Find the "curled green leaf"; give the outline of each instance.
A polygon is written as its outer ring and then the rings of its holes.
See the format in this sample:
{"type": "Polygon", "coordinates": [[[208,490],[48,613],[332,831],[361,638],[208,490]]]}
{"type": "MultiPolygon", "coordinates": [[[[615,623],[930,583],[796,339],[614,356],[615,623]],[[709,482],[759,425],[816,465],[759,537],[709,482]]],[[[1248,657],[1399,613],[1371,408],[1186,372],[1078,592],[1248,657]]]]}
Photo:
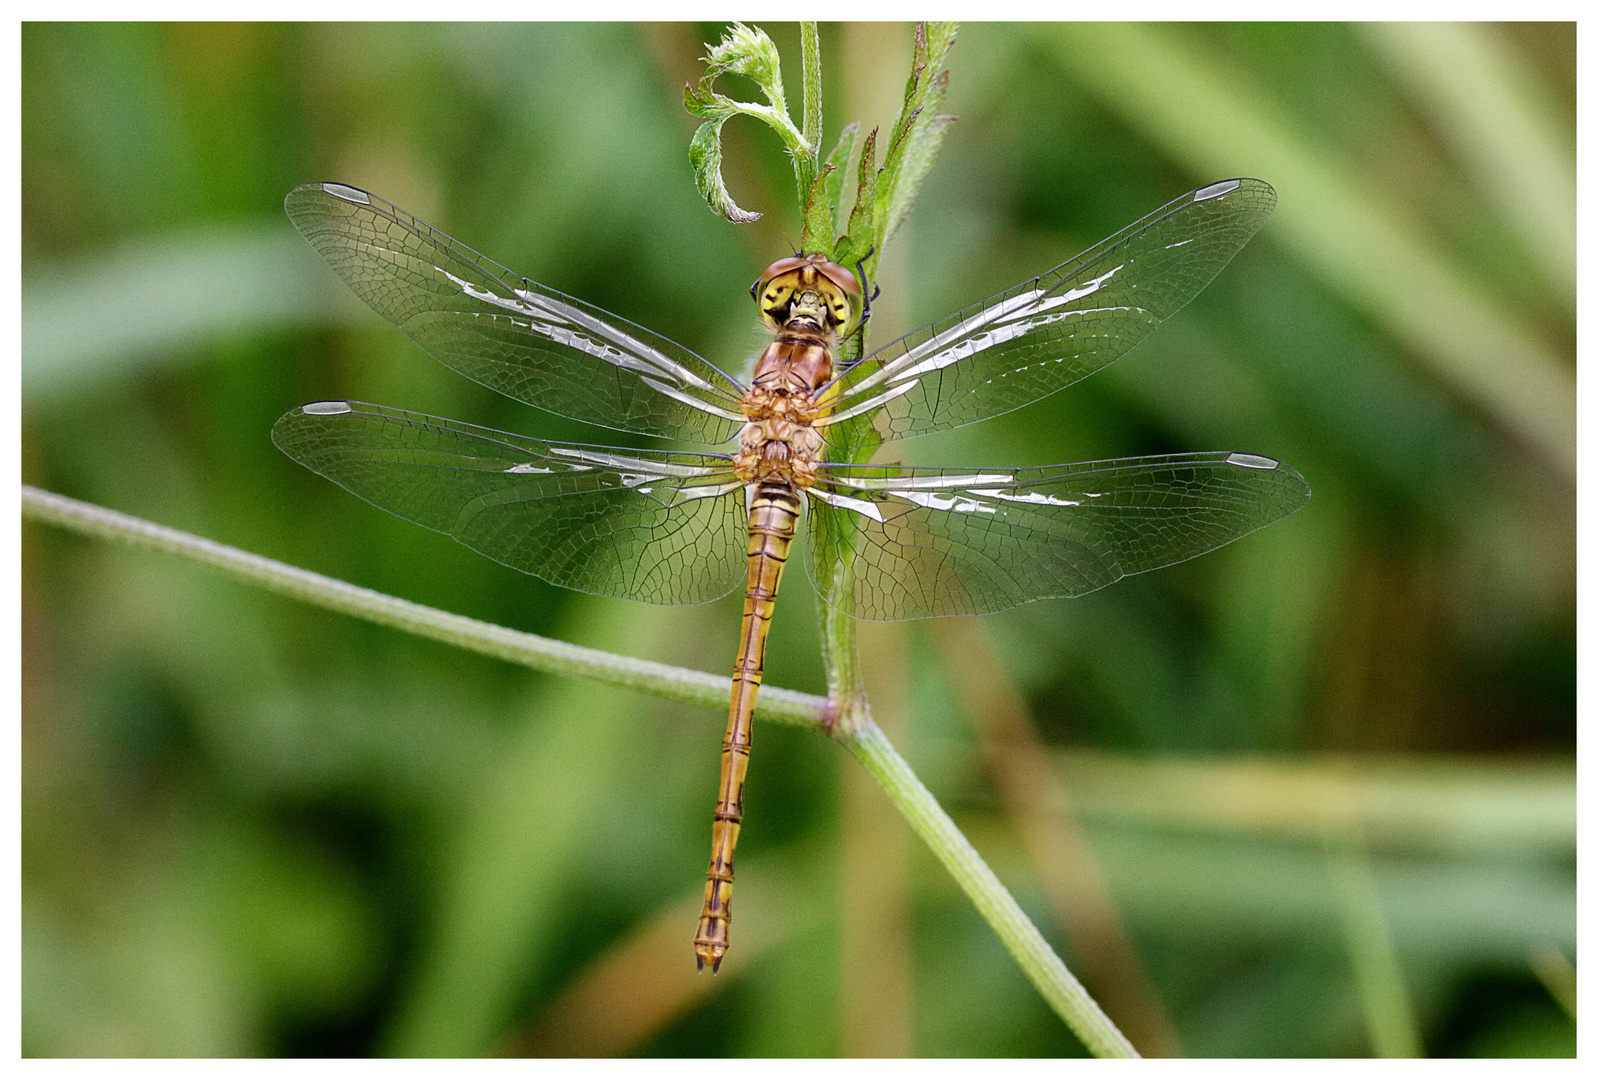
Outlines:
{"type": "Polygon", "coordinates": [[[696,183],[702,196],[711,209],[735,223],[748,223],[759,219],[762,215],[758,212],[742,210],[730,197],[721,175],[720,128],[727,116],[708,120],[699,127],[689,147],[689,156],[696,183]]]}
{"type": "Polygon", "coordinates": [[[756,220],[760,214],[742,210],[731,200],[721,176],[720,125],[731,116],[744,113],[764,121],[778,133],[794,162],[802,189],[807,189],[816,151],[787,114],[778,53],[773,42],[761,31],[736,22],[716,46],[708,46],[707,67],[696,88],[690,85],[685,88],[684,105],[690,113],[707,121],[696,133],[690,147],[690,158],[701,193],[710,207],[733,222],[744,223],[756,220]],[[767,104],[739,101],[716,90],[715,81],[727,72],[751,79],[766,99],[767,104]]]}

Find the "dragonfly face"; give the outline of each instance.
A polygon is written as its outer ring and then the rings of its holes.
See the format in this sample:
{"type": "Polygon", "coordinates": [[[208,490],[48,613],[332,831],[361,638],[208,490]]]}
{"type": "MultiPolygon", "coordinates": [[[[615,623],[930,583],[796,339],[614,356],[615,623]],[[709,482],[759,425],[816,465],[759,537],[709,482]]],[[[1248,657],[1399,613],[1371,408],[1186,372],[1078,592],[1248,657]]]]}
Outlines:
{"type": "Polygon", "coordinates": [[[825,316],[816,315],[837,328],[837,337],[846,338],[859,326],[863,307],[862,289],[854,273],[820,255],[783,258],[770,266],[750,290],[758,305],[763,321],[775,333],[782,333],[792,320],[794,300],[808,294],[814,297],[811,303],[825,306],[825,316]]]}
{"type": "Polygon", "coordinates": [[[553,443],[356,401],[320,402],[287,413],[273,428],[273,439],[289,456],[385,510],[446,534],[499,562],[568,588],[659,603],[700,603],[744,586],[745,601],[697,955],[715,969],[727,948],[734,849],[742,814],[742,787],[769,618],[794,537],[805,536],[807,572],[824,583],[840,565],[850,569],[852,614],[874,620],[985,613],[1044,598],[1082,595],[1119,579],[1201,555],[1294,512],[1310,498],[1298,472],[1266,456],[1225,451],[1022,468],[927,468],[826,462],[828,427],[866,415],[884,439],[905,438],[986,419],[1037,401],[1117,360],[1201,290],[1262,225],[1276,203],[1269,184],[1244,178],[1212,184],[1181,197],[1057,268],[877,349],[846,375],[835,369],[837,343],[859,325],[863,291],[853,272],[815,255],[778,260],[751,290],[775,339],[758,360],[748,386],[675,342],[511,272],[373,195],[341,184],[303,184],[285,200],[290,220],[356,293],[444,364],[519,401],[579,421],[656,437],[725,447],[721,452],[685,452],[553,443]]]}

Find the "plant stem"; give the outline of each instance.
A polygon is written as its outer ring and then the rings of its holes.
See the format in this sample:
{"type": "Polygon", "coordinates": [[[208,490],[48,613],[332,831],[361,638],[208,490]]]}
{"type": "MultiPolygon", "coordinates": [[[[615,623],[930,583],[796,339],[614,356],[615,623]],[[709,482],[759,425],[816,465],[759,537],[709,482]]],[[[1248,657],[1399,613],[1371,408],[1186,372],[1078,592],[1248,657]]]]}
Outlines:
{"type": "MultiPolygon", "coordinates": [[[[24,516],[125,545],[171,554],[320,606],[549,673],[583,678],[714,708],[724,708],[731,688],[729,678],[578,646],[452,614],[355,586],[187,533],[24,485],[21,498],[24,516]]],[[[762,719],[820,730],[825,699],[773,687],[763,689],[756,715],[762,719]]]]}
{"type": "Polygon", "coordinates": [[[1136,1050],[1074,977],[1006,889],[867,714],[835,726],[835,735],[874,777],[911,826],[946,867],[1041,994],[1096,1057],[1138,1057],[1136,1050]]]}
{"type": "Polygon", "coordinates": [[[804,141],[813,151],[803,162],[799,174],[798,196],[801,216],[815,176],[821,155],[823,128],[819,33],[817,25],[813,20],[800,23],[802,70],[802,105],[801,130],[804,141]]]}

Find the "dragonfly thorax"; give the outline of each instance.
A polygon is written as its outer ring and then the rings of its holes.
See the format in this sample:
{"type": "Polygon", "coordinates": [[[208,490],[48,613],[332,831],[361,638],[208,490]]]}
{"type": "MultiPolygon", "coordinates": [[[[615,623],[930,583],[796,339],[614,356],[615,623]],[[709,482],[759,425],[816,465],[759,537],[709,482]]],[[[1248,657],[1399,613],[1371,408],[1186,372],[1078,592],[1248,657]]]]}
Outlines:
{"type": "Polygon", "coordinates": [[[823,332],[800,330],[784,333],[766,349],[757,362],[751,386],[740,403],[745,422],[740,434],[740,448],[734,459],[734,472],[745,482],[784,483],[806,488],[814,481],[816,464],[822,451],[822,439],[814,424],[828,409],[817,392],[831,380],[834,342],[823,332]]]}
{"type": "Polygon", "coordinates": [[[740,435],[740,450],[734,457],[734,473],[745,483],[782,484],[806,489],[815,482],[817,465],[822,447],[822,440],[816,428],[809,423],[797,422],[779,416],[747,421],[740,435]]]}
{"type": "Polygon", "coordinates": [[[733,469],[741,481],[809,487],[815,480],[815,467],[821,456],[821,436],[814,424],[826,410],[816,392],[834,378],[829,343],[800,340],[778,340],[767,345],[754,369],[754,381],[740,406],[745,421],[738,437],[738,452],[733,457],[733,469]]]}

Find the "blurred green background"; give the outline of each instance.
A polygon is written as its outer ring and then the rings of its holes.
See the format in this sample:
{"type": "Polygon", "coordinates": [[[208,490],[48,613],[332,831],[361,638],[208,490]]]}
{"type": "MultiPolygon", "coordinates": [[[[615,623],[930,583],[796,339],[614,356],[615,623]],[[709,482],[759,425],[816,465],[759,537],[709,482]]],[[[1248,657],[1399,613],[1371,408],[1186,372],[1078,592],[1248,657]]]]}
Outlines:
{"type": "MultiPolygon", "coordinates": [[[[952,52],[948,111],[960,117],[882,271],[876,342],[1050,267],[1194,186],[1242,174],[1274,183],[1280,210],[1216,283],[1123,362],[1032,409],[902,448],[917,463],[1020,465],[1189,449],[1262,452],[1296,465],[1315,489],[1307,509],[1218,553],[1093,594],[987,617],[863,629],[863,653],[878,719],[1103,1005],[1145,1052],[1197,1055],[1561,1055],[1575,1053],[1575,31],[1573,26],[1107,25],[966,26],[952,52]]],[[[757,725],[731,952],[718,978],[694,975],[692,949],[724,715],[532,673],[266,594],[206,570],[26,522],[22,534],[22,1051],[28,1055],[1069,1055],[1082,1053],[948,879],[835,745],[791,728],[757,725]]],[[[759,343],[747,283],[798,240],[788,163],[760,125],[728,123],[725,172],[735,200],[767,217],[737,228],[708,213],[691,184],[681,92],[721,25],[28,25],[22,29],[22,480],[401,597],[523,630],[728,674],[740,601],[675,610],[565,593],[380,512],[288,461],[267,438],[275,417],[306,400],[347,396],[552,438],[609,439],[508,401],[448,371],[352,298],[284,219],[282,197],[298,182],[335,179],[371,189],[520,272],[645,324],[734,369],[759,343]]],[[[824,26],[828,148],[842,123],[891,124],[909,65],[907,26],[824,26]]],[[[809,583],[789,576],[766,684],[822,692],[809,583]]],[[[773,25],[794,106],[799,102],[797,29],[773,25]]]]}

